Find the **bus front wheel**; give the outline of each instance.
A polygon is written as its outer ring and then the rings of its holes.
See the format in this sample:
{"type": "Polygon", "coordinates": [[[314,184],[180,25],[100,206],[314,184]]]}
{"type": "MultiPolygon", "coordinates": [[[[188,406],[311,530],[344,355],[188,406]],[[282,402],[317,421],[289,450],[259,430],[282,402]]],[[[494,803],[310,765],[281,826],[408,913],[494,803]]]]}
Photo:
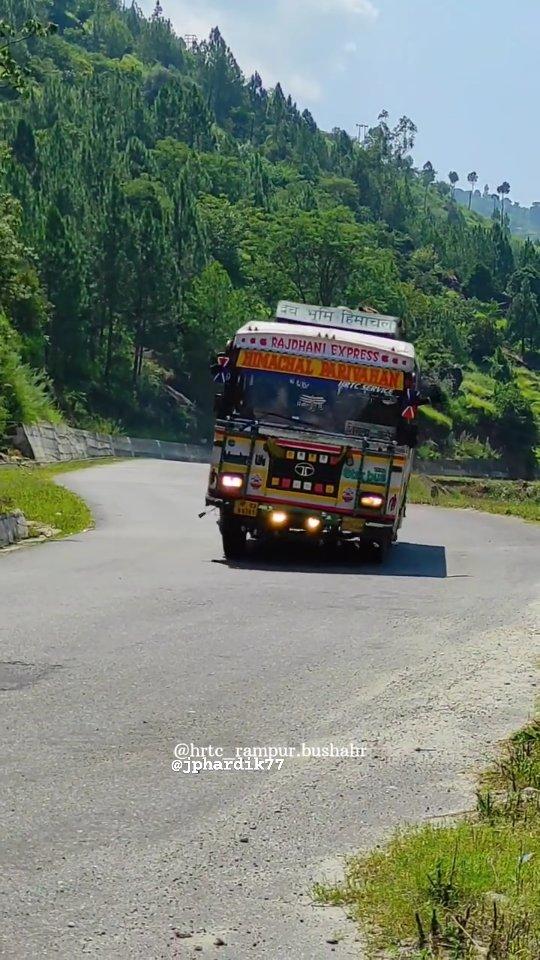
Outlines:
{"type": "Polygon", "coordinates": [[[247,535],[246,531],[238,521],[227,518],[222,518],[220,525],[223,544],[223,549],[226,560],[234,561],[241,560],[244,556],[246,551],[247,535]]]}

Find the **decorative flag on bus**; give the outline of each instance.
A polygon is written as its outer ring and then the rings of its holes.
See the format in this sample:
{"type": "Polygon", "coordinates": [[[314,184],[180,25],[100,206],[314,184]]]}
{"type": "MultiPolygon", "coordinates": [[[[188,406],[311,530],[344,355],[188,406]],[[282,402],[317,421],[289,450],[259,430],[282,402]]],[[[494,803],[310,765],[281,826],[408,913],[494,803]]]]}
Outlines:
{"type": "Polygon", "coordinates": [[[228,369],[230,362],[230,357],[223,354],[217,356],[217,362],[212,367],[212,371],[213,381],[216,383],[221,383],[225,384],[230,378],[230,372],[228,369]]]}
{"type": "Polygon", "coordinates": [[[401,416],[406,420],[414,420],[417,416],[419,396],[418,392],[414,389],[408,388],[405,393],[404,404],[404,408],[401,416]]]}

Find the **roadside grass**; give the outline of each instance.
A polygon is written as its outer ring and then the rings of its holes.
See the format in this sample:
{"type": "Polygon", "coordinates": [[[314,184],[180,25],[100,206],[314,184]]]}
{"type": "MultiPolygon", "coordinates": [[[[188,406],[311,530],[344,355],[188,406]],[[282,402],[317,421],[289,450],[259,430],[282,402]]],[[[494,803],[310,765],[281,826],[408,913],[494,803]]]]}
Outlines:
{"type": "Polygon", "coordinates": [[[410,480],[409,495],[410,502],[420,504],[432,504],[446,507],[471,508],[496,514],[516,516],[531,521],[540,521],[540,481],[483,480],[467,478],[445,478],[414,475],[410,480]]]}
{"type": "Polygon", "coordinates": [[[65,464],[43,467],[37,466],[0,469],[0,513],[13,509],[20,509],[30,523],[52,528],[58,531],[57,536],[66,536],[85,530],[93,525],[93,518],[88,507],[80,497],[54,482],[54,476],[68,469],[79,469],[90,464],[85,460],[81,465],[65,464]]]}
{"type": "Polygon", "coordinates": [[[107,457],[105,458],[96,458],[72,461],[64,461],[56,463],[44,465],[37,467],[40,471],[49,476],[54,476],[58,474],[66,473],[74,471],[78,471],[98,466],[104,466],[116,463],[123,462],[121,458],[107,457]]]}
{"type": "Polygon", "coordinates": [[[477,797],[477,810],[458,822],[436,826],[429,824],[399,832],[381,849],[349,860],[343,884],[333,887],[317,885],[313,893],[319,902],[343,905],[362,926],[371,955],[418,960],[537,960],[540,956],[540,722],[534,722],[505,744],[500,760],[483,775],[477,797]]]}

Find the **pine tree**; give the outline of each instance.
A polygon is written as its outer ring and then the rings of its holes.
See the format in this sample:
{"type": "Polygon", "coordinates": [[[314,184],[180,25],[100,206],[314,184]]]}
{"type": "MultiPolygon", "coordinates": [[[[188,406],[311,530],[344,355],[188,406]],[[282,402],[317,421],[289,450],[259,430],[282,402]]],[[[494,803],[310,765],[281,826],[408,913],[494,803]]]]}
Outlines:
{"type": "Polygon", "coordinates": [[[88,372],[86,331],[82,322],[85,297],[82,266],[75,235],[72,225],[62,217],[56,207],[50,205],[46,217],[44,241],[46,250],[42,259],[42,271],[48,298],[53,305],[52,317],[49,330],[48,367],[57,384],[70,388],[79,387],[85,380],[88,372]]]}

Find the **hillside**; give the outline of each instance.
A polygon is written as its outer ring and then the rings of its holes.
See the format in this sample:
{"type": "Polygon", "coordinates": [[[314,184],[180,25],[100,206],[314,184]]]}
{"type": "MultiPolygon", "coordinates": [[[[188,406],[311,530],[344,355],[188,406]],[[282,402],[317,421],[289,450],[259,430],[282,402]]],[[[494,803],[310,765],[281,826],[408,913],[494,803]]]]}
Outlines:
{"type": "MultiPolygon", "coordinates": [[[[540,202],[533,203],[531,207],[524,207],[508,198],[505,202],[505,213],[508,218],[509,229],[513,235],[524,239],[529,238],[533,240],[540,239],[540,202]]],[[[459,188],[455,189],[455,199],[460,205],[468,207],[471,200],[471,210],[487,218],[501,215],[501,206],[500,197],[495,193],[490,193],[489,187],[484,187],[483,191],[474,190],[471,198],[470,192],[459,188]]]]}
{"type": "Polygon", "coordinates": [[[208,361],[234,328],[250,318],[268,316],[279,298],[362,305],[405,316],[408,336],[416,342],[427,377],[443,384],[443,408],[426,412],[424,455],[502,455],[518,474],[531,470],[539,417],[540,293],[540,247],[511,239],[507,223],[483,221],[463,210],[436,179],[430,164],[415,171],[411,157],[416,128],[406,116],[393,125],[384,112],[361,146],[341,130],[323,134],[308,111],[301,112],[280,86],[266,91],[258,74],[245,79],[217,28],[207,40],[188,50],[158,7],[151,19],[116,0],[0,0],[0,16],[19,30],[29,16],[56,22],[58,33],[12,46],[20,68],[27,71],[24,96],[5,83],[1,92],[0,239],[0,435],[15,421],[63,417],[79,425],[178,438],[208,436],[212,414],[208,361]]]}

